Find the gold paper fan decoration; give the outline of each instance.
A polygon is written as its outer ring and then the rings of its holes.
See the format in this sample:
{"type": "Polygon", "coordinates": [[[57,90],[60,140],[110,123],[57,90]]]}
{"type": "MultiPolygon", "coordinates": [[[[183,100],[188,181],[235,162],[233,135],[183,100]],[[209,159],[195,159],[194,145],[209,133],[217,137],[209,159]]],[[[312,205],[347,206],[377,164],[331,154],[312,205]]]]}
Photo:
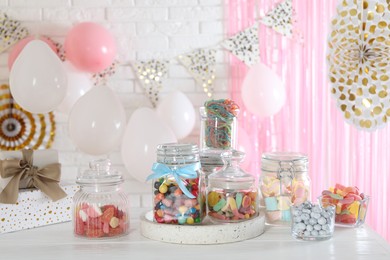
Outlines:
{"type": "Polygon", "coordinates": [[[329,75],[332,87],[332,93],[346,121],[361,130],[372,131],[382,127],[388,122],[390,115],[390,95],[389,91],[390,81],[390,0],[378,0],[374,1],[364,0],[343,0],[337,9],[337,14],[332,22],[328,45],[328,51],[329,75]]]}
{"type": "Polygon", "coordinates": [[[47,114],[33,114],[24,110],[17,104],[13,100],[9,90],[9,86],[5,84],[0,86],[0,150],[19,150],[25,148],[29,148],[36,149],[43,148],[47,149],[50,148],[54,140],[55,134],[55,125],[54,114],[51,112],[47,114]]]}

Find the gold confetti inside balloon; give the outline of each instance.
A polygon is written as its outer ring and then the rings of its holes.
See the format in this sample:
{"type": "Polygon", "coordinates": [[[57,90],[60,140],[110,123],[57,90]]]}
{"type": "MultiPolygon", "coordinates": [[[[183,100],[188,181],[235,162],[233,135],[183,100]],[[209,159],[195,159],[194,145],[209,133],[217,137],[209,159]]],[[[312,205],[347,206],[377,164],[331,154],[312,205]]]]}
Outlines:
{"type": "Polygon", "coordinates": [[[390,90],[389,86],[390,70],[390,1],[382,0],[343,0],[337,8],[337,15],[332,21],[328,45],[328,53],[327,58],[329,65],[329,76],[332,87],[332,95],[337,100],[337,105],[347,122],[354,125],[360,130],[372,131],[385,126],[390,116],[390,90]]]}
{"type": "Polygon", "coordinates": [[[55,133],[55,125],[54,114],[51,112],[47,114],[33,114],[24,110],[12,99],[8,85],[5,84],[0,86],[0,150],[19,150],[25,148],[39,149],[42,148],[49,149],[54,141],[55,133]]]}

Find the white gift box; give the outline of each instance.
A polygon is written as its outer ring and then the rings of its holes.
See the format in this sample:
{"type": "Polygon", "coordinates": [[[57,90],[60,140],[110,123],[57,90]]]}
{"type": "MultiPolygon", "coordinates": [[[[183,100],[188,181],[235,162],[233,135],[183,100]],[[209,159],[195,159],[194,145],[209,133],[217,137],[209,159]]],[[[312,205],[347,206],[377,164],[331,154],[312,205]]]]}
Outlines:
{"type": "Polygon", "coordinates": [[[0,234],[5,233],[33,228],[47,225],[70,221],[72,217],[73,196],[79,189],[79,185],[60,185],[67,194],[67,197],[54,202],[38,189],[29,189],[19,190],[18,202],[15,204],[0,204],[0,234]]]}

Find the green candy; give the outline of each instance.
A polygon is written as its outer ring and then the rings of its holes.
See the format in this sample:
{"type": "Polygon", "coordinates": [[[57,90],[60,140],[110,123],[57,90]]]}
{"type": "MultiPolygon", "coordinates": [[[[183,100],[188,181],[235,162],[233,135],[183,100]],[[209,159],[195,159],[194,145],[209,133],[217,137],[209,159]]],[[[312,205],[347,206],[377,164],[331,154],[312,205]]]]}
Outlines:
{"type": "Polygon", "coordinates": [[[219,200],[218,203],[213,206],[213,210],[216,211],[220,211],[226,204],[226,200],[223,198],[219,200]]]}
{"type": "Polygon", "coordinates": [[[344,197],[338,194],[330,193],[332,194],[329,194],[333,199],[342,200],[343,198],[344,197]]]}
{"type": "Polygon", "coordinates": [[[236,203],[238,210],[240,208],[242,203],[242,199],[243,197],[241,193],[237,193],[236,196],[236,203]]]}

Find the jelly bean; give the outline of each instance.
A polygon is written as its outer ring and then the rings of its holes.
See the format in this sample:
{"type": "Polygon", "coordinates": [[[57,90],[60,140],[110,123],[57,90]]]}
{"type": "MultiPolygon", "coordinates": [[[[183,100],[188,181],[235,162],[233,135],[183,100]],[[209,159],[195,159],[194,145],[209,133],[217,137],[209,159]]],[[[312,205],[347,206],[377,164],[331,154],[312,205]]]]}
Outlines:
{"type": "Polygon", "coordinates": [[[159,189],[160,193],[164,193],[163,194],[167,192],[168,190],[168,186],[165,184],[161,184],[163,185],[160,185],[159,189]]]}
{"type": "Polygon", "coordinates": [[[163,205],[167,207],[171,207],[173,202],[172,201],[172,200],[167,199],[163,199],[162,201],[163,205]]]}
{"type": "Polygon", "coordinates": [[[184,216],[180,216],[179,218],[178,216],[178,223],[181,224],[185,224],[187,220],[188,219],[184,216]]]}
{"type": "Polygon", "coordinates": [[[159,188],[161,184],[160,182],[156,181],[154,184],[154,188],[156,189],[160,189],[159,188]]]}
{"type": "Polygon", "coordinates": [[[188,217],[186,221],[188,225],[189,224],[191,225],[194,224],[194,219],[192,217],[188,217]]]}
{"type": "Polygon", "coordinates": [[[185,206],[180,206],[178,210],[179,210],[179,211],[182,215],[187,212],[188,208],[185,206]]]}

